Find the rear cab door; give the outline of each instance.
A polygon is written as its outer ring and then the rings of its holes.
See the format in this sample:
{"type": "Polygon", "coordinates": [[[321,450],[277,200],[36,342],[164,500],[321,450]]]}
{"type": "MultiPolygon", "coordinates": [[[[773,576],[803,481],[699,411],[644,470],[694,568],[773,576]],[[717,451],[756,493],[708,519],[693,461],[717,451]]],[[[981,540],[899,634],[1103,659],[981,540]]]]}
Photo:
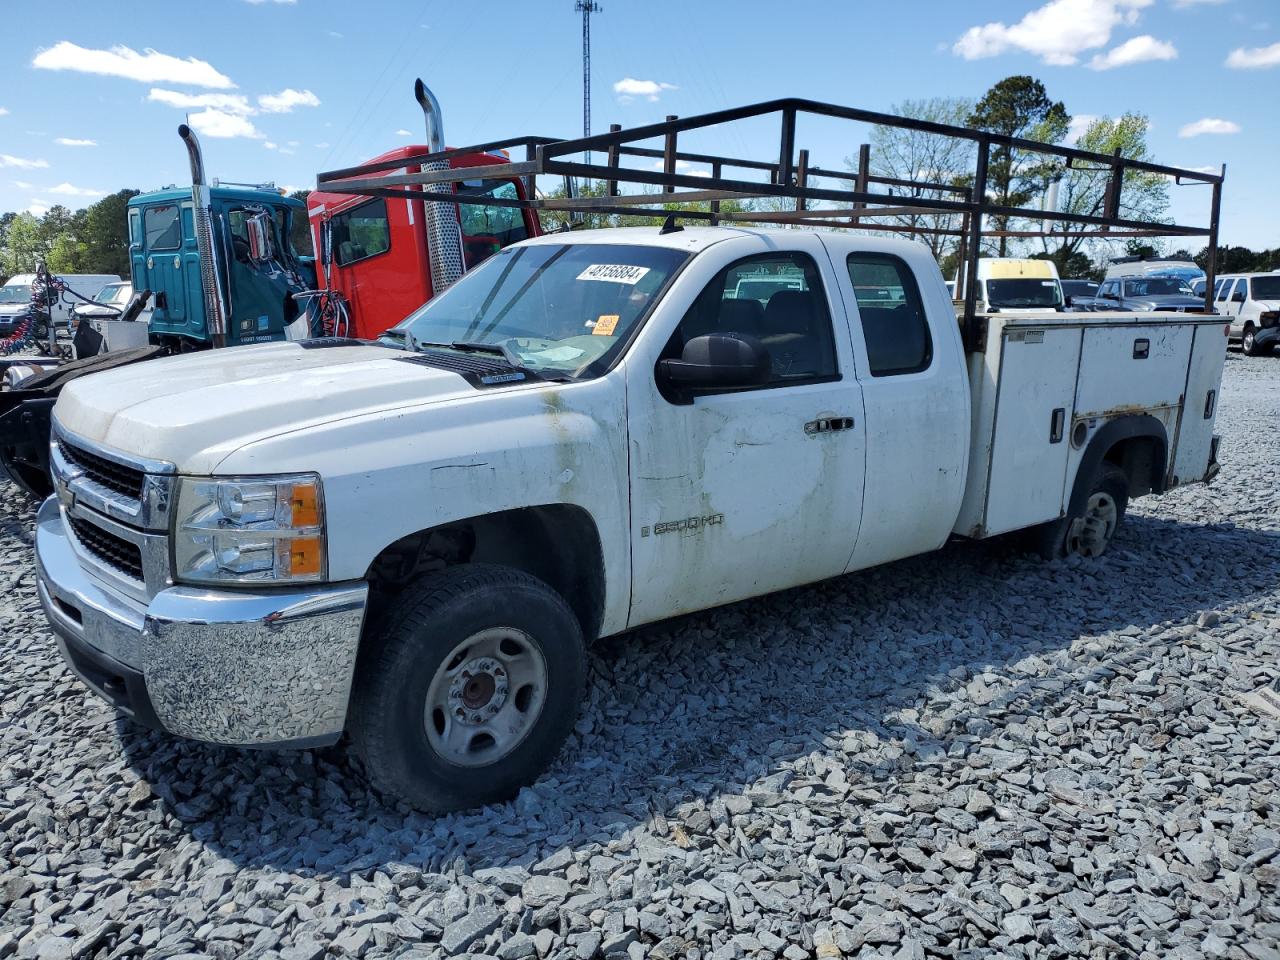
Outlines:
{"type": "Polygon", "coordinates": [[[829,233],[819,235],[829,254],[854,350],[854,371],[862,386],[867,464],[861,529],[846,569],[859,569],[939,548],[949,536],[963,499],[969,450],[970,402],[964,350],[951,299],[936,263],[924,245],[829,233]]]}

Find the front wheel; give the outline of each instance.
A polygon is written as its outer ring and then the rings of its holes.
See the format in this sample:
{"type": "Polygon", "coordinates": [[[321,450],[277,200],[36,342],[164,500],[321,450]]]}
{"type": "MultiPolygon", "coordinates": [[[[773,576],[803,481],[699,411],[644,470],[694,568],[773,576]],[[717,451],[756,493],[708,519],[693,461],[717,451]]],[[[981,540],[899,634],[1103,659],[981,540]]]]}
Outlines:
{"type": "Polygon", "coordinates": [[[449,568],[406,593],[381,636],[365,638],[372,645],[361,657],[352,703],[351,738],[373,786],[427,812],[444,813],[508,799],[552,763],[575,721],[585,679],[585,650],[580,625],[562,598],[542,581],[513,569],[478,564],[449,568]]]}
{"type": "Polygon", "coordinates": [[[1256,331],[1252,324],[1247,324],[1244,329],[1242,336],[1242,351],[1249,356],[1259,356],[1262,352],[1256,341],[1256,331]]]}
{"type": "Polygon", "coordinates": [[[1103,462],[1094,473],[1082,510],[1040,526],[1033,531],[1033,548],[1045,558],[1050,559],[1078,556],[1093,558],[1100,556],[1107,550],[1126,512],[1128,499],[1128,479],[1124,471],[1114,463],[1103,462]]]}

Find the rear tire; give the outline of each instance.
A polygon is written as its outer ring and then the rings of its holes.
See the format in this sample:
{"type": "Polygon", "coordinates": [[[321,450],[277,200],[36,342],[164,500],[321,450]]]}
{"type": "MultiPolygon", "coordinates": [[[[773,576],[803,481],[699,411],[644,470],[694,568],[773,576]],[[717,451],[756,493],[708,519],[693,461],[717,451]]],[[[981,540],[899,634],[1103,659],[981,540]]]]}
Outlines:
{"type": "Polygon", "coordinates": [[[553,762],[575,721],[584,686],[586,659],[580,624],[563,599],[542,581],[514,569],[475,563],[446,569],[406,592],[384,623],[380,636],[366,638],[353,693],[350,728],[353,747],[363,761],[368,779],[376,788],[426,812],[443,813],[505,800],[533,781],[553,762]]]}
{"type": "Polygon", "coordinates": [[[1042,525],[1032,530],[1032,548],[1046,559],[1057,559],[1072,556],[1096,558],[1106,551],[1123,520],[1127,507],[1129,489],[1127,475],[1115,464],[1104,461],[1095,472],[1080,511],[1042,525]]]}

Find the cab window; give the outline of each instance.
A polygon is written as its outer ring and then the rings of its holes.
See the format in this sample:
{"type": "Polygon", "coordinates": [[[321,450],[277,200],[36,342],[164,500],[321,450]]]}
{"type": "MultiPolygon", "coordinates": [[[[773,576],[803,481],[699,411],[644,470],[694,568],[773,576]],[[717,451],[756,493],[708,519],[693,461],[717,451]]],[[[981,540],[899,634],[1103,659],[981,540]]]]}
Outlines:
{"type": "MultiPolygon", "coordinates": [[[[528,233],[522,209],[515,207],[461,202],[458,206],[466,267],[471,269],[501,249],[528,237],[528,233]]],[[[478,180],[461,183],[456,192],[463,196],[489,196],[505,200],[519,200],[516,182],[509,180],[478,180]]]]}
{"type": "Polygon", "coordinates": [[[853,253],[847,259],[847,267],[854,292],[866,348],[868,365],[872,375],[877,377],[918,372],[929,367],[932,354],[931,336],[915,277],[905,262],[893,255],[873,253],[853,253]]]}
{"type": "Polygon", "coordinates": [[[698,336],[714,333],[743,333],[757,338],[769,352],[772,374],[766,386],[780,386],[838,378],[830,312],[815,262],[808,255],[796,252],[752,256],[724,268],[702,291],[687,311],[663,355],[678,357],[685,343],[698,336]]]}
{"type": "Polygon", "coordinates": [[[345,212],[333,216],[331,220],[333,254],[338,266],[345,266],[386,252],[390,246],[390,234],[385,198],[375,198],[345,212]]]}
{"type": "Polygon", "coordinates": [[[146,208],[144,215],[145,246],[147,250],[156,251],[178,249],[181,245],[181,224],[180,211],[177,203],[146,208]]]}
{"type": "Polygon", "coordinates": [[[1216,299],[1220,302],[1224,302],[1228,300],[1230,291],[1235,281],[1231,278],[1226,278],[1219,281],[1218,291],[1216,299]]]}

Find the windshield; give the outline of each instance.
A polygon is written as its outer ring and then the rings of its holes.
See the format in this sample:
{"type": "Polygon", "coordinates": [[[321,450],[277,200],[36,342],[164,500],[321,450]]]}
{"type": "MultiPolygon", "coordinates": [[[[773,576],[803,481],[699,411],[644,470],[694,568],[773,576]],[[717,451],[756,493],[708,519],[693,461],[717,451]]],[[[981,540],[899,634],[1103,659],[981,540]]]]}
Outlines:
{"type": "Polygon", "coordinates": [[[504,249],[383,335],[389,340],[411,349],[447,347],[466,350],[485,344],[514,364],[546,376],[577,378],[596,376],[614,358],[670,278],[689,256],[684,252],[661,247],[612,244],[541,244],[504,249]]]}
{"type": "Polygon", "coordinates": [[[97,302],[105,304],[118,304],[126,302],[129,297],[130,285],[121,283],[123,284],[113,284],[105,286],[95,299],[97,302]]]}
{"type": "Polygon", "coordinates": [[[0,287],[0,303],[12,304],[15,303],[30,303],[32,296],[32,290],[30,285],[24,284],[14,284],[0,287]]]}
{"type": "Polygon", "coordinates": [[[1057,307],[1063,302],[1061,293],[1057,280],[1019,279],[986,280],[988,307],[1057,307]]]}
{"type": "Polygon", "coordinates": [[[1280,276],[1268,276],[1266,277],[1255,277],[1251,281],[1252,300],[1280,300],[1280,276]]]}
{"type": "Polygon", "coordinates": [[[1129,297],[1139,297],[1177,295],[1185,295],[1189,292],[1187,286],[1177,278],[1152,278],[1126,281],[1124,296],[1129,297]]]}

